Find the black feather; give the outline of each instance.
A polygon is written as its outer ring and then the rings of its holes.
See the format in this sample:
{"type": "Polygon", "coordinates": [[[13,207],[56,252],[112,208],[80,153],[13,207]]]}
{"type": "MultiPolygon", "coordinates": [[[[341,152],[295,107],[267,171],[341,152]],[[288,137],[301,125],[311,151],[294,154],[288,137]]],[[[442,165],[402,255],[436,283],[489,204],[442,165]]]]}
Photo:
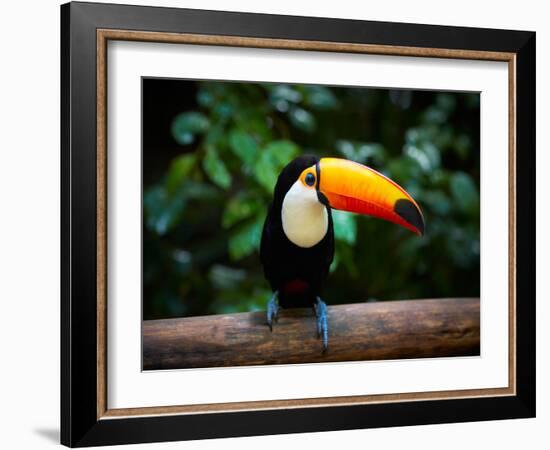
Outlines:
{"type": "Polygon", "coordinates": [[[290,241],[283,231],[281,215],[282,202],[287,192],[305,169],[316,164],[320,160],[314,156],[300,156],[288,164],[279,175],[274,191],[273,201],[269,207],[263,229],[260,250],[260,256],[266,278],[269,282],[273,291],[279,291],[279,302],[282,307],[290,307],[311,306],[320,294],[324,283],[327,279],[334,254],[334,236],[332,216],[330,206],[326,205],[328,214],[328,231],[321,241],[311,248],[301,248],[290,241]],[[292,289],[298,286],[305,289],[292,289]]]}

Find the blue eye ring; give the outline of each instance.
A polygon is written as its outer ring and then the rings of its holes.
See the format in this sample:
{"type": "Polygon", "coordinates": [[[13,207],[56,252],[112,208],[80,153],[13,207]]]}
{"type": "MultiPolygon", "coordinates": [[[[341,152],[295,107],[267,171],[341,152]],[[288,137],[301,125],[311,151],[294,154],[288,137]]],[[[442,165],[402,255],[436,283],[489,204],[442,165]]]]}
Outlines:
{"type": "Polygon", "coordinates": [[[313,186],[315,183],[315,176],[314,174],[310,172],[305,177],[305,183],[309,186],[313,186]]]}

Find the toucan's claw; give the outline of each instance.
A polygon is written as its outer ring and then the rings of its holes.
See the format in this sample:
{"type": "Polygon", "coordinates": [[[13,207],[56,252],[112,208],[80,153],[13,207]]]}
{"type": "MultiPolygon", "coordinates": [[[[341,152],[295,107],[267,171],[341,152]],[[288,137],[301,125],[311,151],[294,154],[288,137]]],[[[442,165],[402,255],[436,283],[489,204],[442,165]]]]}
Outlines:
{"type": "Polygon", "coordinates": [[[273,323],[277,321],[279,309],[278,298],[278,290],[273,295],[269,301],[267,305],[267,323],[271,332],[273,329],[273,323]]]}
{"type": "Polygon", "coordinates": [[[315,311],[317,319],[317,333],[319,338],[322,338],[323,344],[323,352],[326,352],[328,349],[328,330],[327,311],[327,307],[323,300],[319,297],[317,297],[317,302],[314,306],[315,311]]]}

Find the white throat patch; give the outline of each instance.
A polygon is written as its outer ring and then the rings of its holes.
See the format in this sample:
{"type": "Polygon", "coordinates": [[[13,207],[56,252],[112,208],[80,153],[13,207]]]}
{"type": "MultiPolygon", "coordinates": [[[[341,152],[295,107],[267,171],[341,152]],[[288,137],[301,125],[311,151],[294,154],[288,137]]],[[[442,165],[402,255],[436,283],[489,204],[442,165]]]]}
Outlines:
{"type": "Polygon", "coordinates": [[[305,248],[309,248],[314,246],[324,238],[328,229],[328,215],[326,207],[318,201],[317,192],[314,188],[306,188],[299,179],[292,186],[285,196],[282,206],[281,215],[283,229],[286,236],[291,242],[300,247],[305,248]]]}

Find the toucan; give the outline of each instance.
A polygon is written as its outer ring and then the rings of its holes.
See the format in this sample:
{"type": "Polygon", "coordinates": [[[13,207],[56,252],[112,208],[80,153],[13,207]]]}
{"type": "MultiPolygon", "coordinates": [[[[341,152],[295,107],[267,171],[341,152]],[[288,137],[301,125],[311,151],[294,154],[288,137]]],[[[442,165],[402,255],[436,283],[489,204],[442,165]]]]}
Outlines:
{"type": "Polygon", "coordinates": [[[278,177],[263,228],[260,249],[260,256],[265,276],[274,292],[267,305],[267,323],[272,332],[280,308],[313,307],[317,318],[317,332],[323,343],[323,352],[328,350],[327,306],[320,296],[323,285],[327,278],[334,254],[334,230],[331,210],[334,209],[377,217],[402,226],[421,236],[424,232],[424,219],[420,208],[413,198],[399,185],[382,174],[362,164],[345,159],[326,157],[322,158],[312,155],[300,155],[285,166],[278,177]]]}

